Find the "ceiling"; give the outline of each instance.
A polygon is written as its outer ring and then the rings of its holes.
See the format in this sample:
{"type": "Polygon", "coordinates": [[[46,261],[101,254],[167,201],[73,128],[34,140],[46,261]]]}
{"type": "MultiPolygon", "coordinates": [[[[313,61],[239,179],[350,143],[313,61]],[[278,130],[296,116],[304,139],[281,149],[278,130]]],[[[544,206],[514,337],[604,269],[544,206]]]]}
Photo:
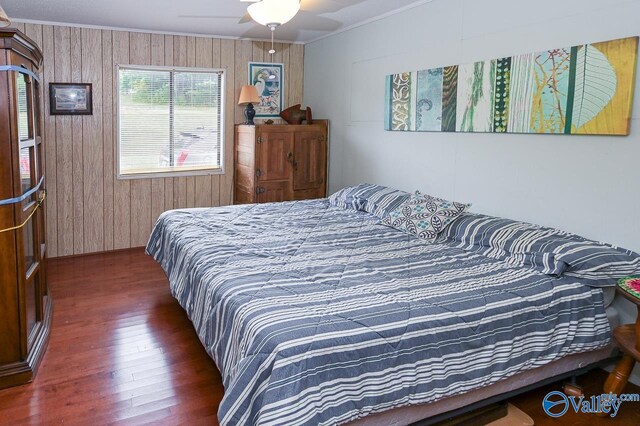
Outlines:
{"type": "MultiPolygon", "coordinates": [[[[267,39],[271,36],[268,29],[253,22],[238,24],[239,19],[245,14],[248,3],[242,3],[238,0],[109,0],[102,1],[81,0],[0,0],[0,3],[11,19],[39,21],[141,30],[155,32],[183,33],[259,39],[267,39]]],[[[284,41],[308,42],[334,32],[372,19],[415,3],[424,3],[424,1],[408,0],[303,0],[303,4],[313,4],[316,12],[299,13],[293,20],[276,30],[276,39],[284,41]]]]}

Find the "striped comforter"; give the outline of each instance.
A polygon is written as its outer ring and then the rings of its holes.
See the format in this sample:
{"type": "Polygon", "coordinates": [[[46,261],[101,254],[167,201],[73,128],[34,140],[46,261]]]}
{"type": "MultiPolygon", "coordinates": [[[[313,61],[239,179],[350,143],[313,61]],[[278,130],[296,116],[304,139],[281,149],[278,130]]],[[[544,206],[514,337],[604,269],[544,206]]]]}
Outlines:
{"type": "Polygon", "coordinates": [[[166,271],[172,292],[191,319],[202,342],[220,370],[226,390],[217,415],[222,425],[251,424],[338,424],[392,408],[434,401],[493,383],[523,371],[542,366],[568,354],[598,349],[609,344],[610,332],[602,301],[602,291],[567,279],[558,279],[442,243],[433,245],[380,224],[378,218],[368,213],[331,207],[326,199],[296,202],[170,211],[160,216],[146,249],[166,271]]]}

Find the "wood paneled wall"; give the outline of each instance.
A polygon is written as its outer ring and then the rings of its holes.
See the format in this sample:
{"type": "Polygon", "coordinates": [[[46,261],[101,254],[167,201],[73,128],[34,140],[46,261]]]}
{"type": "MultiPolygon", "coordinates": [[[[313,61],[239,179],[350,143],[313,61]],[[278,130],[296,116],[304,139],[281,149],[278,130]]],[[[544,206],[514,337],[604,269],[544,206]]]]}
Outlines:
{"type": "MultiPolygon", "coordinates": [[[[18,23],[16,27],[24,32],[40,46],[44,55],[43,83],[44,129],[46,152],[46,175],[48,195],[46,210],[48,257],[66,256],[141,246],[145,246],[154,222],[163,211],[175,208],[215,206],[232,204],[234,124],[243,122],[243,108],[237,105],[240,87],[247,82],[248,61],[270,61],[269,43],[240,40],[219,39],[18,23]],[[212,176],[123,180],[116,179],[116,98],[116,64],[163,65],[226,68],[225,174],[212,176]],[[49,116],[48,86],[49,82],[81,82],[93,84],[93,116],[49,116]]],[[[304,49],[302,45],[277,43],[274,61],[285,64],[285,107],[302,102],[304,49]]]]}

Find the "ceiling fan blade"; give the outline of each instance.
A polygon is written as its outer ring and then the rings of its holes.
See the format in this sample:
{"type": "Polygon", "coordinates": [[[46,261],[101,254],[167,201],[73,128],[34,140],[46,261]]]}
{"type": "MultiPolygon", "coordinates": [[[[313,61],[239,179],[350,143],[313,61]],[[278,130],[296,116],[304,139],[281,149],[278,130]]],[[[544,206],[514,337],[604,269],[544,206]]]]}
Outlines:
{"type": "Polygon", "coordinates": [[[236,15],[237,16],[225,15],[178,15],[178,18],[187,18],[191,19],[195,18],[214,19],[236,19],[240,18],[236,15]]]}
{"type": "Polygon", "coordinates": [[[240,24],[242,24],[247,23],[252,21],[252,19],[248,12],[242,16],[238,22],[240,24]]]}
{"type": "MultiPolygon", "coordinates": [[[[342,25],[342,23],[338,21],[325,17],[319,16],[311,12],[301,11],[290,21],[295,27],[302,30],[323,31],[331,31],[339,29],[342,25]]],[[[287,25],[286,23],[283,27],[287,25]]]]}
{"type": "Polygon", "coordinates": [[[336,12],[344,8],[363,2],[365,0],[301,0],[301,10],[318,14],[329,13],[336,12]]]}

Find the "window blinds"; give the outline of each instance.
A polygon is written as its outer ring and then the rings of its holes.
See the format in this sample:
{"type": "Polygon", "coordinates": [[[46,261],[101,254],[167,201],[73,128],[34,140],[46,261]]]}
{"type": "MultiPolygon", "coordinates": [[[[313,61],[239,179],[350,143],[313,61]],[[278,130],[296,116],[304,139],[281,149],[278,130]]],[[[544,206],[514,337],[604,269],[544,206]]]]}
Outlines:
{"type": "Polygon", "coordinates": [[[118,115],[119,121],[119,175],[126,176],[203,171],[221,170],[221,151],[223,135],[223,70],[181,70],[171,69],[119,67],[118,115]]]}

